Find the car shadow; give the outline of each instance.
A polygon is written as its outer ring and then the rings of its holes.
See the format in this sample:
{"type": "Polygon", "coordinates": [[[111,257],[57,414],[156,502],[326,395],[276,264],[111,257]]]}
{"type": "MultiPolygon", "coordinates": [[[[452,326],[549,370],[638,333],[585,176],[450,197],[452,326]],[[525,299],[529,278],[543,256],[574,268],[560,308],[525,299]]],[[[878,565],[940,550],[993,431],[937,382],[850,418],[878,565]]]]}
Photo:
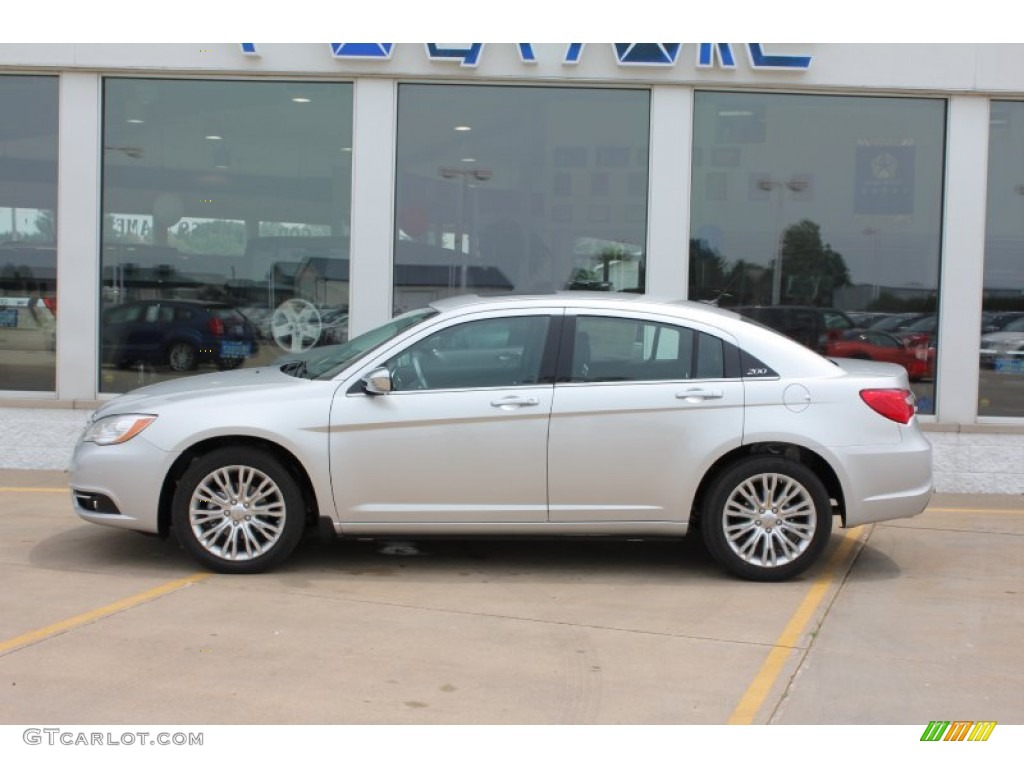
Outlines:
{"type": "MultiPolygon", "coordinates": [[[[388,578],[436,582],[464,581],[469,578],[486,582],[506,579],[575,580],[602,583],[643,580],[704,580],[736,582],[711,558],[696,531],[679,539],[626,539],[595,537],[509,537],[393,539],[341,538],[325,542],[312,535],[303,540],[289,558],[268,574],[290,581],[318,580],[325,577],[388,578]]],[[[184,551],[173,533],[166,538],[84,525],[49,536],[33,547],[28,558],[33,566],[53,570],[150,574],[175,578],[204,569],[184,551]]],[[[901,570],[891,558],[868,544],[861,549],[848,577],[861,581],[899,578],[901,570]]],[[[792,582],[808,582],[820,575],[839,541],[835,536],[821,560],[792,582]]]]}

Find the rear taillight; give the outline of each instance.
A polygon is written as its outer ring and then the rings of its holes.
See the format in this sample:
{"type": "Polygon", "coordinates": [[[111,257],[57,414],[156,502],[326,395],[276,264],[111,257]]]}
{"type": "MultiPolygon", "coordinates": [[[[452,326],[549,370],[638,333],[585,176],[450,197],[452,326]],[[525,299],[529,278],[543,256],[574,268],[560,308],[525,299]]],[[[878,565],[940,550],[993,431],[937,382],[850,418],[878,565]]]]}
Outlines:
{"type": "Polygon", "coordinates": [[[50,310],[52,314],[56,316],[57,308],[57,301],[56,297],[44,297],[43,300],[44,305],[50,310]]]}
{"type": "Polygon", "coordinates": [[[215,336],[222,336],[224,333],[224,324],[222,320],[216,316],[210,319],[208,326],[211,333],[215,336]]]}
{"type": "Polygon", "coordinates": [[[916,398],[909,389],[869,389],[861,390],[860,397],[870,408],[884,417],[902,424],[907,424],[914,415],[916,410],[914,403],[916,398]]]}

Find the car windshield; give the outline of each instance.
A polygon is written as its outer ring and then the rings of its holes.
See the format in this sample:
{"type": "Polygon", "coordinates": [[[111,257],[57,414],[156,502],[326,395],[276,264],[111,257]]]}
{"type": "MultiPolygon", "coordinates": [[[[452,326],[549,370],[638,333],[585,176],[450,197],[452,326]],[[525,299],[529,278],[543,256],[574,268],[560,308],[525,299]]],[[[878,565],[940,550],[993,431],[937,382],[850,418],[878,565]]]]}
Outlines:
{"type": "Polygon", "coordinates": [[[280,366],[282,371],[297,377],[311,379],[331,379],[347,367],[400,333],[439,313],[431,308],[424,308],[400,315],[388,323],[358,336],[342,344],[328,346],[319,349],[312,355],[284,363],[280,366]]]}

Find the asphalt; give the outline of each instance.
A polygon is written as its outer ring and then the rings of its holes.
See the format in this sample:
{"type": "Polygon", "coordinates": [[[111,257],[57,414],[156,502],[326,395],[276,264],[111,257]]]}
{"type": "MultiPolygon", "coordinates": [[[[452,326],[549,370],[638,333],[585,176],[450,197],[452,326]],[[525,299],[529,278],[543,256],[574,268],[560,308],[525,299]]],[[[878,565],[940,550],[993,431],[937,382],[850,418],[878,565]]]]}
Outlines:
{"type": "Polygon", "coordinates": [[[696,541],[419,541],[398,549],[380,541],[305,542],[284,566],[267,575],[235,577],[203,573],[174,542],[83,523],[71,512],[66,473],[4,470],[0,474],[0,576],[4,588],[0,622],[0,723],[127,724],[728,724],[926,724],[937,719],[1024,723],[1024,672],[1019,647],[1024,628],[1024,496],[939,494],[919,517],[835,532],[827,556],[800,579],[780,584],[747,583],[724,574],[696,541]]]}

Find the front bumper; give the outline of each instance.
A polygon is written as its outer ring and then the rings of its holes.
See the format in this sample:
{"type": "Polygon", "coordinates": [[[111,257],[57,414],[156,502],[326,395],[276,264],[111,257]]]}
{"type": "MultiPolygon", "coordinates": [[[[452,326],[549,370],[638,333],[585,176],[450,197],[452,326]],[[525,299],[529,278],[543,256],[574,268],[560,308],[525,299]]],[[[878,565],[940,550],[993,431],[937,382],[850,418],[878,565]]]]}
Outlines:
{"type": "Polygon", "coordinates": [[[164,478],[177,455],[161,450],[140,435],[123,444],[102,446],[89,442],[80,442],[76,447],[71,464],[71,476],[72,502],[74,510],[82,519],[103,525],[154,533],[159,532],[159,500],[164,478]]]}

